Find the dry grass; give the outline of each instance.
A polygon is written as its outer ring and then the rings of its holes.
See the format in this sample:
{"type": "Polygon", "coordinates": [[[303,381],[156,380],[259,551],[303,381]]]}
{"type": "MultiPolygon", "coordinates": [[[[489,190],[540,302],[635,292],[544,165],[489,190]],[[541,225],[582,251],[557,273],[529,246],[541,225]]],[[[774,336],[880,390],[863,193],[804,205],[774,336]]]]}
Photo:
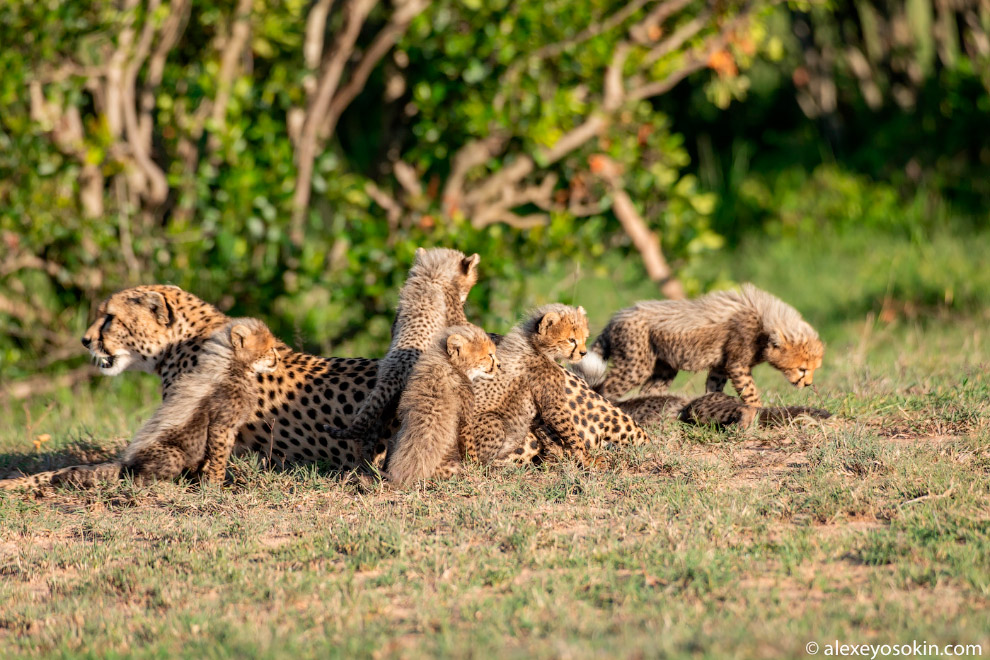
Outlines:
{"type": "MultiPolygon", "coordinates": [[[[832,421],[783,429],[719,432],[672,424],[656,430],[656,445],[608,453],[606,469],[586,474],[570,463],[530,471],[490,472],[473,466],[463,477],[431,487],[400,491],[387,485],[344,482],[314,466],[269,473],[247,459],[234,462],[223,489],[171,482],[142,488],[126,483],[96,492],[56,490],[41,499],[0,494],[0,656],[379,657],[804,657],[807,641],[861,643],[979,643],[990,653],[990,446],[990,383],[985,320],[874,328],[867,337],[853,326],[831,341],[818,400],[812,393],[785,390],[782,378],[765,367],[757,373],[761,388],[790,403],[810,402],[838,413],[832,421]]],[[[0,433],[0,474],[14,468],[37,469],[111,451],[149,410],[114,383],[103,383],[95,397],[57,403],[39,424],[44,402],[36,402],[29,434],[22,411],[7,411],[18,423],[0,433]],[[30,438],[45,432],[53,438],[36,451],[30,438]],[[130,410],[123,419],[101,419],[105,410],[130,410]]],[[[687,378],[682,385],[697,391],[698,380],[687,378]]]]}

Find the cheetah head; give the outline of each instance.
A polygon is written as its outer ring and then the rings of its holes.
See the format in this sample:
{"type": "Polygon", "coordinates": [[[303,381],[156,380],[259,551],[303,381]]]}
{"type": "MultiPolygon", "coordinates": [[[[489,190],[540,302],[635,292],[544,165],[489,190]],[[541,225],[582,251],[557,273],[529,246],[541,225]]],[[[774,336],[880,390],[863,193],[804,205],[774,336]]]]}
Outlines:
{"type": "Polygon", "coordinates": [[[476,253],[469,256],[460,251],[446,248],[417,248],[414,263],[410,275],[426,274],[444,279],[449,278],[454,294],[461,303],[465,302],[471,290],[478,280],[478,272],[477,268],[481,257],[476,253]]]}
{"type": "Polygon", "coordinates": [[[177,287],[161,286],[140,286],[123,290],[114,294],[99,305],[96,319],[84,334],[81,340],[103,375],[114,376],[126,371],[154,372],[159,356],[172,340],[172,327],[175,321],[175,314],[166,296],[173,290],[180,291],[177,287]]]}
{"type": "Polygon", "coordinates": [[[278,341],[264,323],[257,319],[249,318],[233,320],[228,326],[228,330],[230,345],[234,353],[235,359],[249,366],[249,370],[261,373],[271,373],[277,370],[280,362],[280,355],[278,349],[278,341]]]}
{"type": "Polygon", "coordinates": [[[470,381],[483,380],[489,380],[495,377],[500,367],[500,363],[496,356],[496,346],[490,337],[482,330],[474,326],[459,326],[450,329],[445,341],[446,350],[452,365],[467,376],[470,381]]]}
{"type": "Polygon", "coordinates": [[[586,341],[589,335],[588,319],[583,307],[573,307],[557,304],[551,304],[538,309],[531,321],[536,320],[535,331],[532,336],[532,342],[537,349],[552,360],[560,359],[570,362],[579,362],[587,353],[586,341]]]}
{"type": "Polygon", "coordinates": [[[775,335],[770,337],[769,344],[765,353],[768,362],[783,373],[788,380],[795,386],[800,388],[813,384],[813,378],[815,370],[821,367],[824,351],[824,345],[819,338],[811,338],[801,341],[791,341],[785,338],[775,335]]]}

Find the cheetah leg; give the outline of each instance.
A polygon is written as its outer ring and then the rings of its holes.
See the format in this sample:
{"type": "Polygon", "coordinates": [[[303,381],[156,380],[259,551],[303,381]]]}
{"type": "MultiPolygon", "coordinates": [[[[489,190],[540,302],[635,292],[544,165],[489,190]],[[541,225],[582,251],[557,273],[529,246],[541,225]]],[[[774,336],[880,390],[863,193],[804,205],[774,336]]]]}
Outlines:
{"type": "Polygon", "coordinates": [[[483,413],[478,415],[473,422],[462,431],[462,437],[465,455],[467,459],[476,461],[485,464],[492,462],[498,455],[504,443],[504,428],[500,417],[494,413],[483,413]]]}
{"type": "Polygon", "coordinates": [[[706,383],[706,392],[710,393],[717,392],[723,392],[728,378],[727,372],[719,368],[714,368],[709,371],[706,383]]]}
{"type": "Polygon", "coordinates": [[[133,473],[136,483],[147,483],[157,480],[165,480],[174,479],[188,469],[194,469],[189,463],[188,454],[178,447],[171,445],[155,444],[141,450],[129,457],[124,467],[133,473]]]}
{"type": "Polygon", "coordinates": [[[656,395],[666,394],[678,371],[663,360],[658,359],[655,364],[653,372],[650,378],[642,387],[640,393],[641,396],[656,395]]]}
{"type": "Polygon", "coordinates": [[[462,462],[458,460],[446,459],[436,470],[431,479],[438,480],[448,479],[458,474],[462,471],[462,462]]]}
{"type": "Polygon", "coordinates": [[[522,443],[503,452],[494,460],[495,464],[504,466],[509,465],[517,466],[534,464],[546,455],[548,450],[552,452],[557,445],[548,441],[546,429],[540,427],[528,433],[522,443]]]}
{"type": "Polygon", "coordinates": [[[598,467],[599,461],[589,456],[589,451],[601,447],[601,440],[597,437],[590,437],[578,428],[570,412],[555,406],[550,406],[541,410],[541,415],[555,437],[558,438],[564,452],[572,455],[583,468],[598,467]]]}
{"type": "Polygon", "coordinates": [[[761,404],[759,395],[749,369],[741,367],[728,369],[728,375],[734,387],[742,401],[749,405],[759,407],[761,404]]]}
{"type": "Polygon", "coordinates": [[[199,475],[202,482],[215,483],[223,483],[227,464],[233,448],[238,429],[227,426],[217,426],[211,425],[208,431],[206,443],[205,455],[199,475]]]}
{"type": "Polygon", "coordinates": [[[644,360],[631,359],[626,356],[613,355],[613,364],[600,388],[600,393],[605,397],[612,400],[618,399],[631,390],[642,385],[652,377],[651,366],[644,360]]]}

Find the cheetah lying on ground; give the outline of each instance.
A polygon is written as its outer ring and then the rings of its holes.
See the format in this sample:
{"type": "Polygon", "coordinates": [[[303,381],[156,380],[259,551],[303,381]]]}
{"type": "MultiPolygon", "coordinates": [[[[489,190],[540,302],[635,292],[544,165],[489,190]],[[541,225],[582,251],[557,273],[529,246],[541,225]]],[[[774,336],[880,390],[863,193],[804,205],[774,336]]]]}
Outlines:
{"type": "MultiPolygon", "coordinates": [[[[322,430],[323,425],[346,427],[375,384],[376,361],[359,358],[323,358],[295,351],[279,341],[276,346],[282,364],[278,373],[256,374],[259,391],[253,408],[234,445],[234,453],[257,452],[268,462],[281,465],[326,460],[334,470],[351,470],[362,466],[360,447],[353,440],[332,438],[322,430]]],[[[212,334],[231,320],[213,306],[175,286],[149,285],[125,289],[112,295],[99,306],[96,319],[83,336],[82,342],[89,350],[103,374],[113,376],[126,371],[144,371],[161,375],[163,400],[168,400],[174,390],[177,379],[197,366],[205,346],[212,334]]],[[[387,439],[397,428],[393,410],[387,409],[382,416],[385,421],[376,450],[383,456],[387,439]]]]}
{"type": "Polygon", "coordinates": [[[75,466],[19,478],[0,480],[0,489],[35,488],[65,483],[81,486],[92,486],[99,482],[116,480],[123,474],[130,474],[139,482],[174,478],[185,472],[199,476],[202,481],[222,482],[226,466],[237,432],[253,409],[258,387],[255,375],[276,372],[280,361],[275,339],[263,323],[255,319],[234,319],[212,334],[197,352],[195,364],[175,380],[168,396],[155,413],[139,430],[117,460],[93,465],[75,466]]]}
{"type": "Polygon", "coordinates": [[[664,394],[678,372],[708,370],[706,392],[721,392],[729,378],[744,403],[759,407],[760,399],[751,375],[752,368],[765,361],[781,371],[797,387],[811,386],[815,370],[821,367],[824,347],[815,330],[789,305],[750,284],[744,284],[739,291],[718,291],[693,300],[644,301],[616,313],[592,346],[589,356],[573,368],[607,398],[615,400],[639,386],[641,395],[664,394]],[[605,361],[611,358],[613,365],[605,374],[605,361]]]}

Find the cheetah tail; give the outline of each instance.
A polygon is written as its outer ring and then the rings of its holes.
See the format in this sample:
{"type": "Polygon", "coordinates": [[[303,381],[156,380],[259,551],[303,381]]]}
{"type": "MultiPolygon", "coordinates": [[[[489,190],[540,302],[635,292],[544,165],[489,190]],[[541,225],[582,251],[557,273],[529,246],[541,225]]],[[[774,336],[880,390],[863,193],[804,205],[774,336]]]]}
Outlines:
{"type": "Polygon", "coordinates": [[[567,366],[573,373],[586,381],[590,387],[594,389],[604,381],[607,365],[606,359],[601,353],[601,349],[597,342],[591,348],[587,355],[579,362],[567,366]]]}
{"type": "Polygon", "coordinates": [[[774,426],[787,424],[802,416],[806,416],[815,419],[826,419],[831,417],[831,413],[826,410],[817,408],[800,406],[791,406],[789,407],[769,407],[760,409],[758,415],[759,423],[763,426],[774,426]]]}
{"type": "Polygon", "coordinates": [[[0,480],[0,490],[37,490],[50,486],[62,484],[70,484],[77,487],[91,487],[100,482],[109,481],[114,481],[120,478],[121,471],[123,466],[120,462],[110,462],[97,464],[73,466],[51,471],[47,471],[21,477],[0,480]]]}

